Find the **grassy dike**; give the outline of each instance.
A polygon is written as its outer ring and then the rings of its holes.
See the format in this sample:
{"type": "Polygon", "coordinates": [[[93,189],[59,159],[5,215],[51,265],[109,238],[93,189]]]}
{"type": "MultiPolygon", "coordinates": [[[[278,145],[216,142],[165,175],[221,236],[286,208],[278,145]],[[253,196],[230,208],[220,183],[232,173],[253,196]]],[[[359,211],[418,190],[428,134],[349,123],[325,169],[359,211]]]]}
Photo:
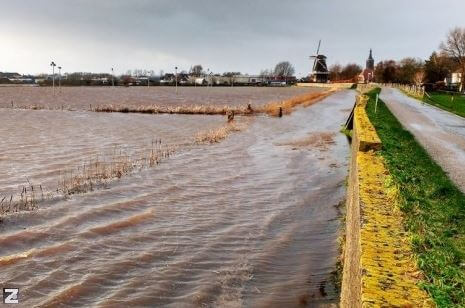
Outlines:
{"type": "Polygon", "coordinates": [[[409,234],[412,247],[417,259],[418,266],[422,271],[423,278],[421,284],[426,291],[430,294],[439,307],[465,307],[465,197],[451,181],[446,174],[432,159],[424,149],[420,146],[409,132],[405,130],[380,99],[375,112],[375,98],[380,89],[376,89],[366,94],[370,97],[366,110],[370,120],[374,126],[382,142],[383,147],[380,153],[384,160],[391,176],[400,193],[400,201],[399,206],[405,215],[404,224],[409,234]]]}

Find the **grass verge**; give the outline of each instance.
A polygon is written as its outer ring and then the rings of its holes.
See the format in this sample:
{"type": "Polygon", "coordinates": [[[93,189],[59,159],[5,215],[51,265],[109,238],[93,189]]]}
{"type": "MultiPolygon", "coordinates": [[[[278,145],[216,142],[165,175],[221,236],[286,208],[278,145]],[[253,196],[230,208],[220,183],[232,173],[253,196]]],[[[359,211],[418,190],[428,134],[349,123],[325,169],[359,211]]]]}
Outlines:
{"type": "Polygon", "coordinates": [[[465,117],[465,96],[458,94],[453,94],[438,92],[431,92],[423,98],[423,101],[429,104],[433,105],[442,109],[456,114],[462,117],[465,117]]]}
{"type": "Polygon", "coordinates": [[[399,206],[405,215],[405,227],[409,232],[413,250],[416,255],[419,268],[423,271],[424,277],[422,284],[423,288],[430,294],[439,307],[465,306],[465,196],[451,181],[446,174],[432,159],[408,131],[406,131],[382,101],[378,101],[377,113],[374,112],[375,98],[380,89],[375,89],[367,94],[370,98],[366,110],[371,121],[375,127],[383,145],[381,152],[395,183],[399,188],[401,199],[399,206]]]}

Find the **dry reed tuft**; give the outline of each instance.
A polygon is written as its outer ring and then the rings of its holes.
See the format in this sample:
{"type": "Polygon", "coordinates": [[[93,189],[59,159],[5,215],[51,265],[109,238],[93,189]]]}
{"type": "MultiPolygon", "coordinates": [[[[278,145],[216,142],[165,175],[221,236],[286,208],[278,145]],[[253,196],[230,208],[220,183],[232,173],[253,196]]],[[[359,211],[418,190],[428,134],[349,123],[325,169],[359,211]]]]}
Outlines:
{"type": "Polygon", "coordinates": [[[301,106],[306,107],[311,105],[327,97],[333,93],[336,89],[330,89],[330,90],[322,92],[302,94],[280,102],[272,102],[267,104],[262,108],[262,112],[264,112],[272,116],[280,116],[280,108],[282,108],[282,114],[290,114],[295,106],[301,106]]]}
{"type": "Polygon", "coordinates": [[[36,209],[39,201],[43,201],[48,195],[44,193],[41,185],[37,186],[32,185],[27,178],[28,185],[21,187],[21,193],[16,195],[4,196],[0,201],[0,214],[12,213],[22,211],[30,211],[36,209]]]}
{"type": "Polygon", "coordinates": [[[236,119],[229,122],[218,128],[198,133],[195,139],[195,143],[198,144],[213,143],[217,143],[228,137],[231,133],[239,131],[246,129],[250,122],[244,120],[239,123],[236,119]]]}
{"type": "Polygon", "coordinates": [[[94,107],[93,111],[98,112],[111,112],[134,113],[163,114],[187,114],[194,115],[192,114],[209,115],[225,115],[231,113],[238,115],[252,115],[255,111],[249,106],[242,107],[240,106],[230,106],[226,105],[222,106],[208,105],[194,105],[172,106],[161,106],[157,105],[143,106],[123,106],[106,105],[94,107]]]}
{"type": "MultiPolygon", "coordinates": [[[[79,110],[68,105],[52,105],[54,106],[49,105],[39,104],[19,105],[13,105],[12,103],[11,107],[0,106],[0,109],[6,109],[27,110],[50,110],[57,111],[55,110],[68,111],[76,111],[79,110]]],[[[89,109],[90,112],[93,109],[89,109]]]]}
{"type": "Polygon", "coordinates": [[[108,159],[100,160],[98,156],[95,160],[92,160],[78,168],[76,173],[70,172],[64,174],[58,184],[57,191],[65,195],[69,195],[91,191],[98,187],[105,186],[109,181],[120,178],[138,169],[149,168],[159,164],[161,160],[170,156],[175,152],[175,146],[163,146],[161,140],[152,141],[152,148],[145,154],[138,157],[134,158],[115,149],[112,156],[108,159]]]}
{"type": "Polygon", "coordinates": [[[21,193],[7,196],[0,199],[0,215],[24,211],[30,211],[38,208],[38,203],[45,200],[65,198],[69,195],[88,192],[98,188],[103,187],[113,180],[118,179],[138,169],[149,168],[159,164],[163,159],[171,156],[175,152],[176,147],[172,145],[162,145],[161,140],[153,140],[151,149],[136,157],[132,158],[115,148],[111,157],[100,159],[99,157],[84,164],[75,170],[63,171],[55,191],[45,192],[41,185],[37,186],[32,185],[27,179],[28,185],[21,187],[21,193]]]}

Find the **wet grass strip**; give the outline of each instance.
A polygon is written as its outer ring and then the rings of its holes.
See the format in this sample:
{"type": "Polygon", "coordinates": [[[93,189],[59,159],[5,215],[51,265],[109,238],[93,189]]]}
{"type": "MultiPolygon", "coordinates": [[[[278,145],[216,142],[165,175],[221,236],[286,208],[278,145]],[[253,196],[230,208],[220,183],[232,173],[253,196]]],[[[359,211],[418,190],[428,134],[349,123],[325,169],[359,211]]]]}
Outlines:
{"type": "Polygon", "coordinates": [[[419,267],[424,274],[422,287],[427,290],[439,307],[448,307],[465,306],[465,196],[452,182],[441,168],[417,142],[411,133],[404,129],[400,123],[381,100],[378,101],[377,111],[375,114],[375,98],[380,89],[375,89],[367,94],[370,98],[366,110],[371,121],[375,127],[383,145],[381,152],[391,175],[400,192],[401,201],[399,205],[405,216],[404,224],[409,233],[413,251],[416,255],[419,267]]]}
{"type": "Polygon", "coordinates": [[[431,92],[424,96],[423,101],[429,104],[433,105],[442,109],[456,114],[462,117],[465,117],[465,95],[456,94],[452,94],[439,92],[431,92]]]}

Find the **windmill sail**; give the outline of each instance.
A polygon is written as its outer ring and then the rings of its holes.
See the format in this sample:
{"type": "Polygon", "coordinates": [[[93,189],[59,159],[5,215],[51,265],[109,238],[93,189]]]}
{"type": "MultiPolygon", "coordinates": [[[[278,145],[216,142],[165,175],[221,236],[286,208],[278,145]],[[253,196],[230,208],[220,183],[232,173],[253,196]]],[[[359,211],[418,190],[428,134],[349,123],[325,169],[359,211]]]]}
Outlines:
{"type": "Polygon", "coordinates": [[[326,56],[320,54],[321,40],[319,40],[318,46],[317,50],[316,55],[309,57],[314,60],[313,66],[311,74],[311,80],[314,82],[322,83],[326,83],[328,80],[328,74],[329,74],[326,63],[326,56]]]}
{"type": "Polygon", "coordinates": [[[317,56],[318,56],[321,44],[321,40],[320,38],[319,43],[317,49],[316,56],[314,56],[315,60],[314,61],[312,72],[316,71],[315,70],[315,69],[317,62],[317,56]]]}

